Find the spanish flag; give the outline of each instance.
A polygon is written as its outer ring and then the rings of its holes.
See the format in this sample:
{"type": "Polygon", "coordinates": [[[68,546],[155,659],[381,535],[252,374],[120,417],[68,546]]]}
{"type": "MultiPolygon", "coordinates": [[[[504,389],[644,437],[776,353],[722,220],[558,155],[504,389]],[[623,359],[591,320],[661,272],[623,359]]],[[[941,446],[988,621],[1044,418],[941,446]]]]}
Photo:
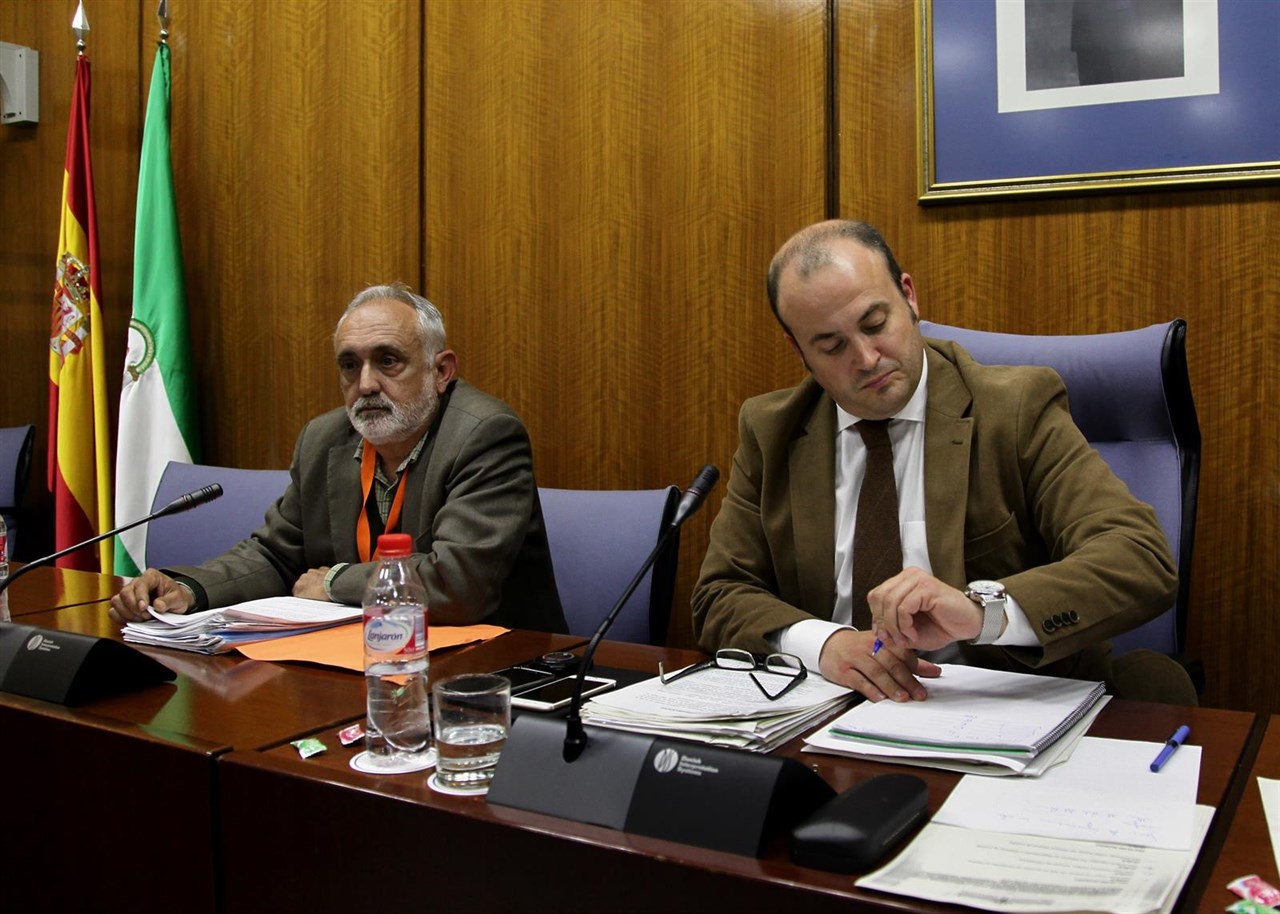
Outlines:
{"type": "MultiPolygon", "coordinates": [[[[68,135],[51,326],[48,483],[55,500],[55,549],[60,550],[108,530],[112,516],[109,434],[97,232],[89,138],[90,88],[90,62],[82,55],[77,61],[68,135]]],[[[109,539],[99,544],[98,551],[81,550],[58,561],[58,566],[111,572],[112,543],[109,539]]]]}

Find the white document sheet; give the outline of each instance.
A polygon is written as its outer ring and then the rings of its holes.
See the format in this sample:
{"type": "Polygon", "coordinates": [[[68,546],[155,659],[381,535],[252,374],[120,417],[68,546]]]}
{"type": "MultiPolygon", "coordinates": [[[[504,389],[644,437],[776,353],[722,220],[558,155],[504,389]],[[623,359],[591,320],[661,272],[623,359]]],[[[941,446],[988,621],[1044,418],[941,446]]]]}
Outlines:
{"type": "Polygon", "coordinates": [[[1266,818],[1273,851],[1276,857],[1277,866],[1280,870],[1280,780],[1258,777],[1258,782],[1263,807],[1266,818]]]}
{"type": "Polygon", "coordinates": [[[857,886],[921,899],[960,904],[984,910],[1023,913],[1092,911],[1116,914],[1153,914],[1171,911],[1194,862],[1213,815],[1212,807],[1196,806],[1196,835],[1191,850],[1179,851],[988,832],[931,823],[890,864],[856,881],[857,886]]]}
{"type": "Polygon", "coordinates": [[[943,750],[901,748],[865,743],[836,736],[829,724],[805,737],[805,751],[826,753],[873,761],[884,761],[986,776],[1040,777],[1055,765],[1069,758],[1102,709],[1111,698],[1104,694],[1085,715],[1060,738],[1032,759],[981,753],[974,754],[943,750]]]}
{"type": "MultiPolygon", "coordinates": [[[[680,720],[686,721],[768,717],[810,709],[851,694],[853,690],[833,684],[811,671],[803,681],[777,701],[768,701],[745,671],[708,668],[665,685],[657,677],[594,697],[592,703],[596,714],[604,717],[610,709],[626,713],[633,718],[669,721],[680,720]]],[[[776,691],[787,683],[782,677],[756,672],[762,682],[776,691]]]]}
{"type": "Polygon", "coordinates": [[[1175,850],[1189,850],[1194,839],[1194,811],[1200,767],[1201,746],[1183,745],[1157,774],[1148,767],[1165,744],[1159,743],[1085,737],[1069,759],[1036,779],[996,779],[968,776],[961,780],[932,820],[936,823],[990,831],[1118,843],[1175,850]]]}

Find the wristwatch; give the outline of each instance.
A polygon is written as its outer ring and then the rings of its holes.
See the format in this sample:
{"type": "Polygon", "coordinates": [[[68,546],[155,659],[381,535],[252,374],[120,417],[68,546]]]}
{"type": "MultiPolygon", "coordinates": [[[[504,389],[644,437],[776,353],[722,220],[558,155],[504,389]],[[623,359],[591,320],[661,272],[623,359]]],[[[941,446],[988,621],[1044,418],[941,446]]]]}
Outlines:
{"type": "Polygon", "coordinates": [[[1005,588],[1001,583],[989,580],[977,580],[969,583],[963,594],[976,603],[983,611],[983,620],[979,635],[968,643],[978,645],[991,644],[1000,636],[1005,617],[1006,593],[1005,588]]]}

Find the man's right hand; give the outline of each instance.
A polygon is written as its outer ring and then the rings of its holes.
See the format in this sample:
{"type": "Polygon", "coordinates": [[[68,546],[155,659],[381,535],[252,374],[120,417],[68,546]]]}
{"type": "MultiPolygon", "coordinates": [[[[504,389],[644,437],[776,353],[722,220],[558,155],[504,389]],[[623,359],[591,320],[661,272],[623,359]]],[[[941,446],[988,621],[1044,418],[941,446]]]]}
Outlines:
{"type": "Polygon", "coordinates": [[[191,609],[194,602],[190,590],[156,569],[150,568],[131,581],[110,601],[109,615],[114,620],[121,623],[132,621],[144,621],[152,618],[146,608],[151,605],[157,612],[184,613],[191,609]]]}
{"type": "Polygon", "coordinates": [[[936,664],[918,657],[914,651],[885,643],[876,654],[872,655],[875,639],[875,633],[843,629],[830,636],[824,643],[820,657],[820,671],[825,679],[853,689],[873,702],[888,698],[900,702],[927,699],[927,691],[916,677],[935,678],[942,672],[936,664]]]}

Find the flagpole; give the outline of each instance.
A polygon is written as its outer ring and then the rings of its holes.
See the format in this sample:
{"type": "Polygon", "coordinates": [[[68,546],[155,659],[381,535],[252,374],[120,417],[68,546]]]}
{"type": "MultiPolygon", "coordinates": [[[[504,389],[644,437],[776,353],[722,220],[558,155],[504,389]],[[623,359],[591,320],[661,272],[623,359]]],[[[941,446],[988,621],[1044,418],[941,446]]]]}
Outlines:
{"type": "MultiPolygon", "coordinates": [[[[160,32],[148,95],[140,159],[135,224],[133,297],[120,399],[116,460],[116,518],[118,524],[149,513],[158,485],[168,463],[197,463],[200,450],[194,372],[176,195],[171,156],[169,2],[161,0],[157,9],[160,32]]],[[[135,576],[147,567],[145,530],[133,530],[118,537],[115,559],[115,574],[135,576]]]]}

